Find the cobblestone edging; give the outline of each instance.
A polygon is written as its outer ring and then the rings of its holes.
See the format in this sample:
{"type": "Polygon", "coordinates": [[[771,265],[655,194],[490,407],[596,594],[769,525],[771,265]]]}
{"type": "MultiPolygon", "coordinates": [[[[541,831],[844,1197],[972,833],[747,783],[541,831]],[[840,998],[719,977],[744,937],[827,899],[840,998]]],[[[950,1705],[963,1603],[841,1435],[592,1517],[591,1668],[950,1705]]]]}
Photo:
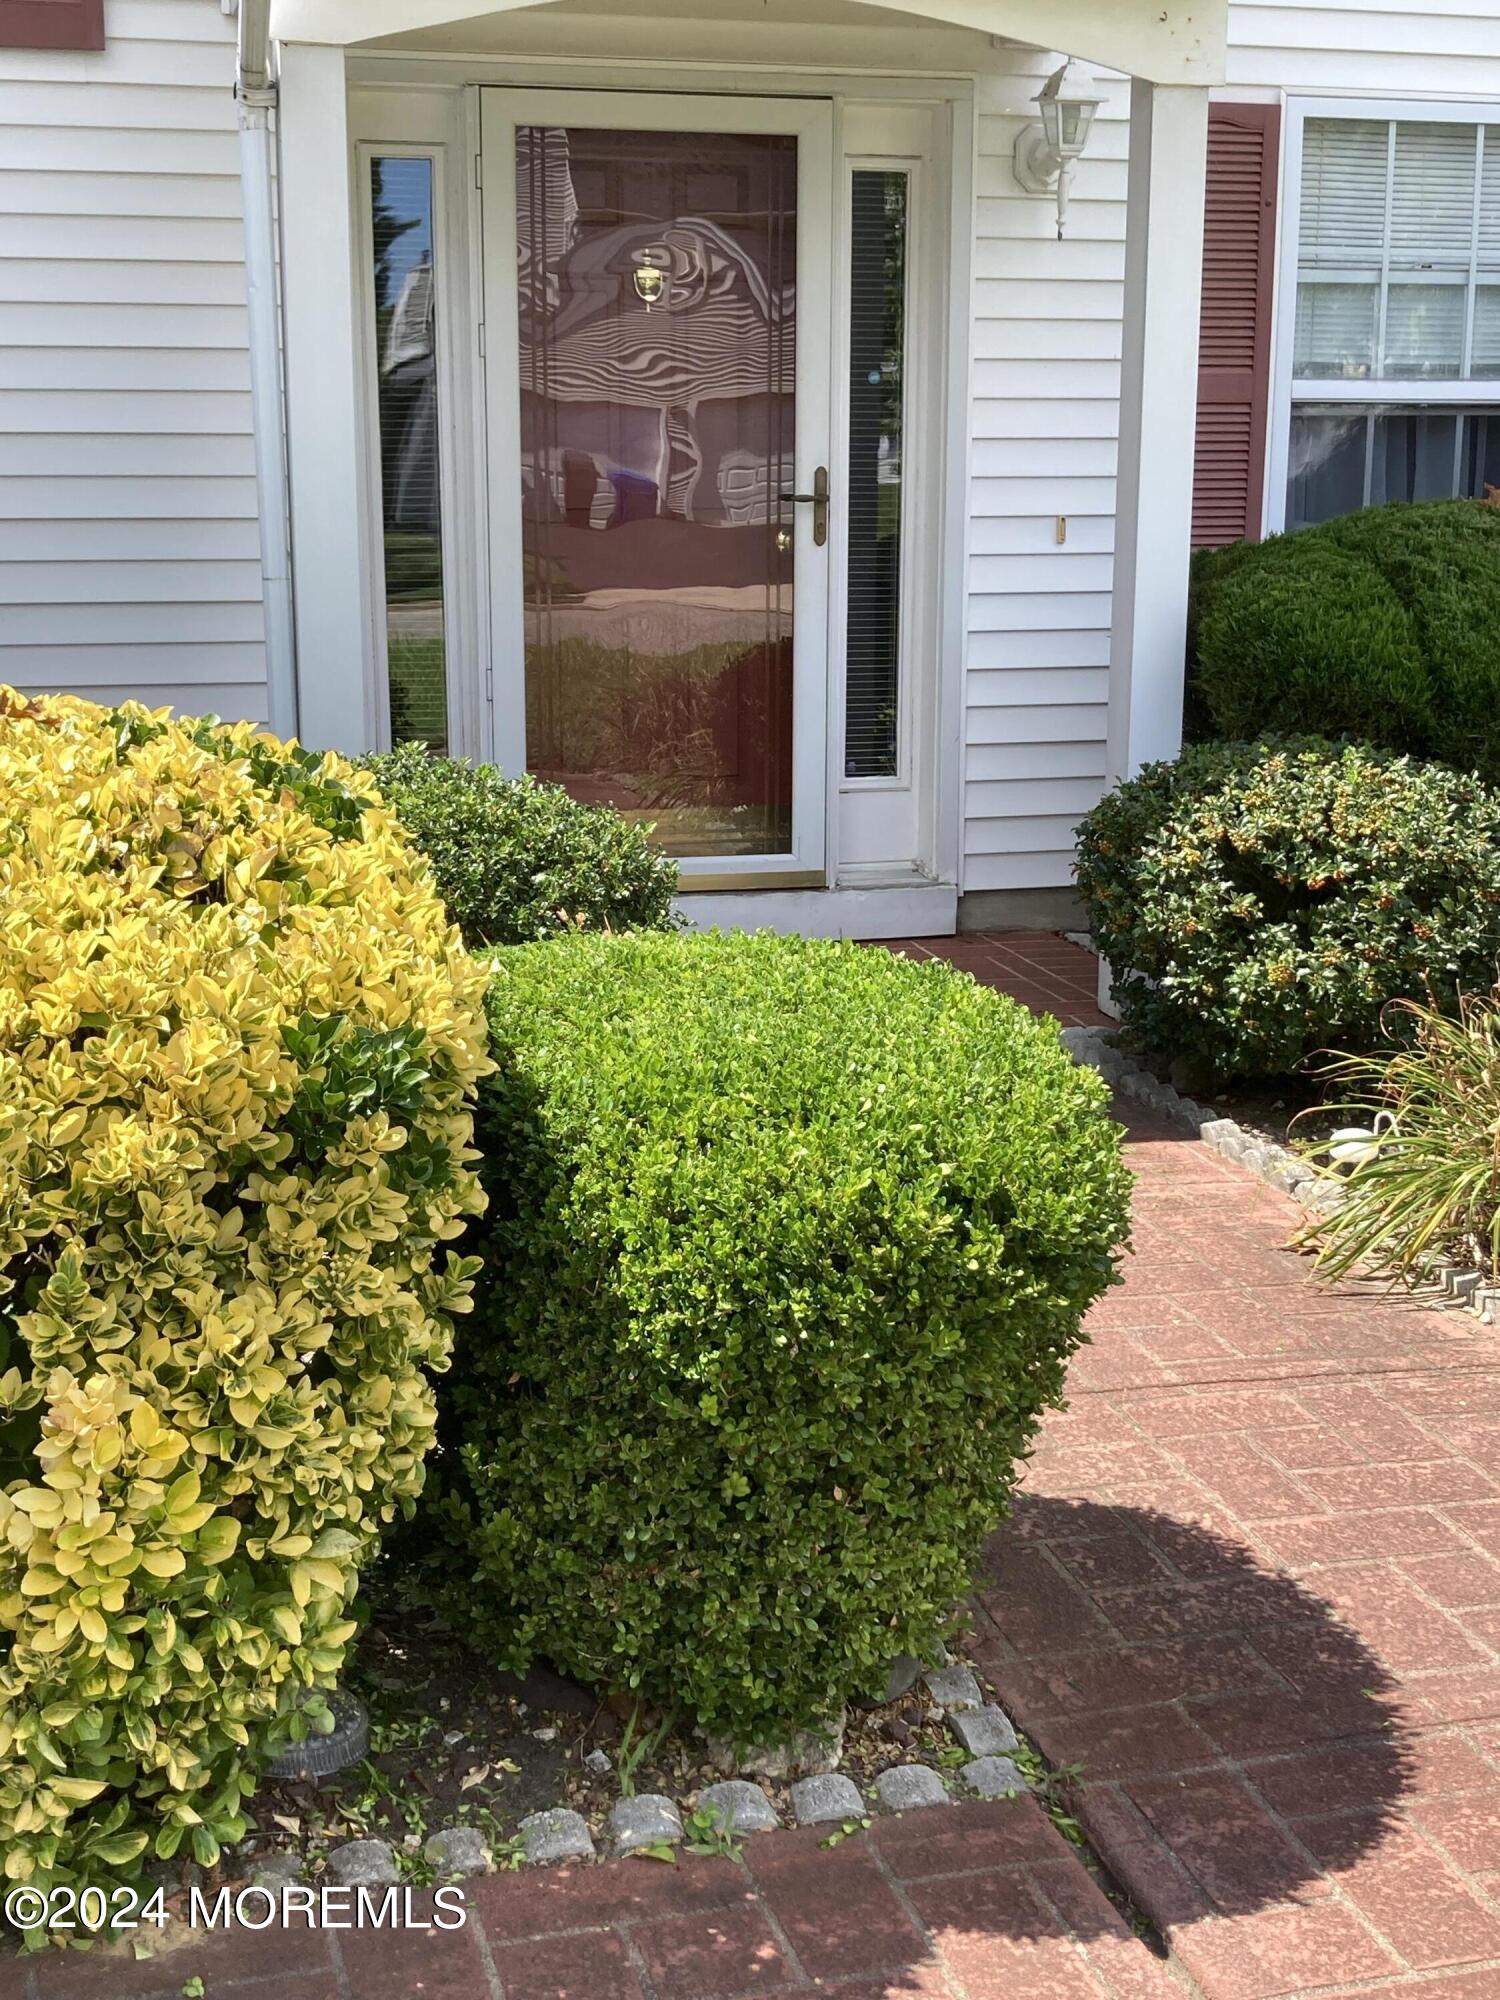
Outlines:
{"type": "MultiPolygon", "coordinates": [[[[1029,1783],[1010,1753],[1021,1746],[1006,1712],[989,1700],[969,1667],[954,1663],[922,1674],[929,1696],[970,1758],[959,1770],[956,1791],[942,1771],[917,1761],[894,1765],[879,1774],[865,1795],[849,1776],[827,1769],[800,1777],[789,1786],[791,1823],[798,1826],[866,1824],[873,1809],[890,1814],[945,1805],[963,1797],[994,1799],[1027,1794],[1029,1783]]],[[[702,1836],[703,1826],[684,1825],[682,1810],[666,1795],[640,1794],[620,1798],[608,1813],[598,1839],[582,1813],[560,1806],[533,1813],[521,1821],[510,1852],[499,1857],[501,1866],[518,1867],[615,1857],[641,1851],[659,1854],[702,1836]]],[[[784,1827],[783,1816],[765,1787],[742,1777],[704,1787],[697,1795],[697,1812],[709,1814],[715,1834],[728,1842],[784,1827]]],[[[494,1872],[498,1859],[478,1829],[457,1825],[432,1834],[421,1850],[427,1872],[440,1884],[494,1872]]],[[[326,1880],[351,1887],[389,1887],[403,1879],[395,1850],[381,1839],[358,1839],[332,1849],[326,1857],[326,1880]]],[[[257,1858],[249,1879],[272,1894],[305,1878],[299,1855],[273,1852],[257,1858]]]]}
{"type": "MultiPolygon", "coordinates": [[[[1107,1030],[1079,1026],[1061,1029],[1060,1038],[1076,1062],[1096,1070],[1117,1092],[1151,1111],[1185,1125],[1217,1153],[1289,1195],[1311,1213],[1332,1213],[1341,1202],[1338,1186],[1317,1173],[1293,1152],[1177,1091],[1117,1046],[1107,1030]]],[[[1485,1325],[1500,1325],[1500,1289],[1485,1288],[1481,1271],[1440,1260],[1433,1266],[1432,1277],[1447,1299],[1476,1315],[1485,1325]]]]}

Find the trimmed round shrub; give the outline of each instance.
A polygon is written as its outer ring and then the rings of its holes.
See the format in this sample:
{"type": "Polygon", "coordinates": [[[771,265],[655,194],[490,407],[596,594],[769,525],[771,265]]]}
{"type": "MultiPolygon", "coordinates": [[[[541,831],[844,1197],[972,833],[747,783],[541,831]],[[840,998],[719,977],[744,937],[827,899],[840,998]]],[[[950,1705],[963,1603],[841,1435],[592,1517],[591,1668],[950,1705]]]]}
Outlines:
{"type": "Polygon", "coordinates": [[[969,1581],[982,1539],[1002,1516],[1041,1409],[1058,1401],[1086,1308],[1111,1282],[1127,1219],[1127,1179],[1100,1081],[1068,1060],[1055,1028],[943,965],[916,965],[880,950],[775,936],[585,937],[494,955],[489,1017],[498,1069],[481,1094],[481,1123],[492,1202],[485,1243],[497,1277],[466,1332],[445,1403],[442,1518],[455,1567],[454,1606],[509,1668],[541,1655],[602,1690],[633,1690],[743,1744],[825,1717],[850,1694],[878,1687],[897,1653],[928,1656],[969,1581]]]}
{"type": "Polygon", "coordinates": [[[540,783],[528,776],[507,779],[495,766],[469,764],[436,756],[415,742],[363,760],[383,798],[428,858],[449,912],[470,946],[529,943],[571,929],[672,929],[677,864],[651,846],[647,830],[607,806],[580,804],[559,786],[540,783]]]}
{"type": "Polygon", "coordinates": [[[354,768],[251,732],[63,698],[28,701],[0,689],[0,1843],[10,1879],[107,1886],[179,1851],[208,1866],[242,1833],[258,1755],[270,1740],[327,1725],[324,1702],[355,1628],[349,1603],[381,1528],[417,1495],[436,1421],[433,1386],[478,1266],[446,1249],[482,1205],[471,1144],[473,1087],[486,1066],[482,968],[466,956],[419,857],[354,768]]]}
{"type": "Polygon", "coordinates": [[[1368,1049],[1378,1039],[1381,1008],[1393,996],[1451,998],[1462,988],[1492,984],[1500,951],[1500,797],[1472,776],[1364,746],[1265,737],[1253,743],[1210,743],[1187,749],[1176,762],[1154,764],[1104,798],[1081,825],[1077,878],[1095,943],[1114,969],[1114,993],[1125,1022],[1151,1048],[1210,1078],[1285,1074],[1319,1049],[1368,1049]]]}
{"type": "Polygon", "coordinates": [[[1364,739],[1401,752],[1437,759],[1500,783],[1500,509],[1474,502],[1442,502],[1372,508],[1291,535],[1200,554],[1194,561],[1188,718],[1193,734],[1245,739],[1267,730],[1364,739]]]}

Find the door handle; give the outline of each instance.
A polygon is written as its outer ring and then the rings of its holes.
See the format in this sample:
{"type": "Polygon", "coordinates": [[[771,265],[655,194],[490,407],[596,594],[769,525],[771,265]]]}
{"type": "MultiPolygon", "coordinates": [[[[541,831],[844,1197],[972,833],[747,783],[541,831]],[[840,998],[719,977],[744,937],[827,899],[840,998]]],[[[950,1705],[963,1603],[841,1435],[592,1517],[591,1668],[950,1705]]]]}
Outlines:
{"type": "Polygon", "coordinates": [[[821,547],[826,544],[828,533],[828,514],[830,498],[828,469],[824,466],[820,466],[815,470],[812,493],[783,492],[779,497],[783,500],[801,504],[810,504],[814,507],[813,524],[813,540],[815,546],[821,547]]]}

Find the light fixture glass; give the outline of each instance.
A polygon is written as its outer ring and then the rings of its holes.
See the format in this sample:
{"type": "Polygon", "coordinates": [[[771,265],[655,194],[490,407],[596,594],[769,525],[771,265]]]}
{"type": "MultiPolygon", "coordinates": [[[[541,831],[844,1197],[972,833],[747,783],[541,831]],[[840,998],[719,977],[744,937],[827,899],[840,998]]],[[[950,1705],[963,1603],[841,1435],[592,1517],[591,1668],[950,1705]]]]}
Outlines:
{"type": "Polygon", "coordinates": [[[1078,63],[1070,59],[1051,76],[1036,99],[1048,147],[1062,159],[1078,158],[1085,149],[1093,119],[1101,100],[1091,86],[1091,82],[1078,63]]]}
{"type": "Polygon", "coordinates": [[[1096,111],[1102,101],[1083,67],[1070,58],[1049,78],[1035,99],[1040,119],[1024,127],[1016,138],[1014,156],[1016,177],[1021,186],[1031,193],[1056,193],[1059,237],[1063,234],[1074,163],[1085,150],[1096,111]]]}

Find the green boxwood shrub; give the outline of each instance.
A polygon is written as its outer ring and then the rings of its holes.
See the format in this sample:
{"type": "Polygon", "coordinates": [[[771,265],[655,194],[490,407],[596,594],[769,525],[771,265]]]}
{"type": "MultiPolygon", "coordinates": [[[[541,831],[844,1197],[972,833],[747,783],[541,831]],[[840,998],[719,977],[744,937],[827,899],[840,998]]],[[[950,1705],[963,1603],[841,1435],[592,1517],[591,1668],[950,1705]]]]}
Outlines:
{"type": "Polygon", "coordinates": [[[1050,1025],[944,965],[915,965],[879,950],[775,936],[574,937],[494,956],[489,1016],[498,1069],[480,1111],[492,1207],[482,1233],[493,1282],[465,1339],[448,1396],[443,1498],[434,1510],[450,1545],[459,1614],[512,1669],[540,1654],[600,1689],[633,1689],[743,1743],[822,1716],[851,1693],[878,1685],[892,1656],[929,1653],[969,1580],[982,1537],[1000,1520],[1042,1408],[1057,1401],[1087,1305],[1110,1284],[1127,1219],[1127,1179],[1099,1080],[1072,1065],[1050,1025]]]}
{"type": "Polygon", "coordinates": [[[1387,506],[1356,513],[1289,536],[1202,553],[1194,559],[1187,720],[1192,735],[1243,739],[1267,730],[1361,738],[1401,752],[1438,759],[1500,783],[1500,509],[1461,501],[1387,506]]]}
{"type": "Polygon", "coordinates": [[[418,743],[364,759],[386,801],[431,863],[441,896],[469,946],[530,943],[570,928],[672,929],[672,901],[679,878],[676,863],[652,847],[646,829],[628,822],[610,807],[580,804],[560,787],[434,755],[418,743]]]}
{"type": "Polygon", "coordinates": [[[1181,1062],[1184,1074],[1218,1077],[1286,1074],[1315,1050],[1373,1047],[1384,1002],[1397,996],[1449,998],[1461,987],[1489,986],[1500,954],[1500,796],[1470,775],[1359,745],[1335,746],[1309,738],[1192,746],[1175,762],[1154,764],[1102,800],[1080,827],[1078,881],[1095,943],[1114,968],[1114,990],[1124,1021],[1149,1047],[1181,1062]]]}

